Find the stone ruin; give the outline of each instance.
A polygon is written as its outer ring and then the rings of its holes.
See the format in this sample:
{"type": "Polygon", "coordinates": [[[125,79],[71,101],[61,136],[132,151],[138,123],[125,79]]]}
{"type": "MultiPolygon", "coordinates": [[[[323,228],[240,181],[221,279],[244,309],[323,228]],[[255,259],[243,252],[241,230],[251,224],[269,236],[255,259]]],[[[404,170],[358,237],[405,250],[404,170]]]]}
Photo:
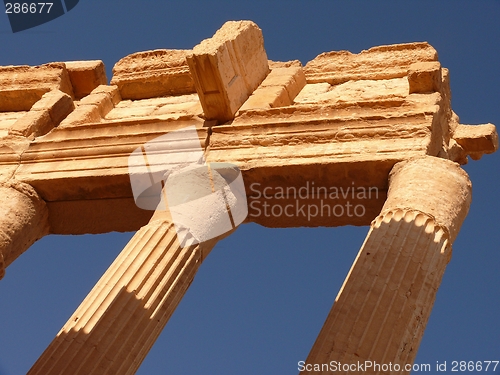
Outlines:
{"type": "MultiPolygon", "coordinates": [[[[245,219],[269,227],[369,225],[369,232],[305,363],[312,365],[301,373],[315,373],[312,366],[336,361],[350,363],[367,360],[404,365],[413,363],[444,271],[451,255],[452,244],[469,209],[472,183],[460,165],[498,149],[498,139],[494,124],[464,125],[452,110],[448,69],[441,67],[436,50],[426,42],[373,47],[356,55],[345,51],[324,52],[304,66],[298,61],[279,62],[267,60],[261,30],[251,21],[228,22],[210,38],[189,50],[158,50],[135,53],[116,62],[109,86],[102,61],[59,62],[36,66],[0,66],[0,272],[2,277],[6,268],[34,242],[47,234],[77,234],[133,231],[137,232],[31,369],[29,375],[84,374],[134,374],[194,278],[196,271],[217,241],[228,234],[180,245],[176,226],[168,210],[143,210],[135,202],[129,174],[129,154],[159,136],[193,126],[206,163],[232,163],[243,177],[248,203],[252,200],[250,185],[300,187],[311,181],[320,186],[375,188],[380,193],[365,200],[363,215],[319,215],[307,218],[300,215],[249,216],[245,219]]],[[[202,210],[212,218],[220,208],[208,203],[202,210]]],[[[319,204],[322,195],[306,197],[307,202],[319,204]]],[[[203,220],[204,231],[214,223],[203,220]]]]}

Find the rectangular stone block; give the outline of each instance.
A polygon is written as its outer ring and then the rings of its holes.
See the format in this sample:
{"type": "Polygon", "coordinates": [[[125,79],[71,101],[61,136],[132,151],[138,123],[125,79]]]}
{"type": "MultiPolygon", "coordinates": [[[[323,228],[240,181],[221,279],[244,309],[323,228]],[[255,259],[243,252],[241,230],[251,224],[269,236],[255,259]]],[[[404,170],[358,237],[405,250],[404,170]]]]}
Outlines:
{"type": "Polygon", "coordinates": [[[283,86],[286,88],[291,104],[295,98],[306,84],[306,79],[302,67],[289,67],[287,68],[274,68],[271,72],[261,84],[262,87],[275,86],[283,86]]]}
{"type": "Polygon", "coordinates": [[[193,53],[186,58],[203,108],[205,117],[223,122],[233,119],[236,112],[265,78],[269,72],[269,67],[266,53],[264,47],[262,32],[255,23],[248,21],[242,21],[236,22],[232,21],[224,24],[220,30],[211,38],[203,41],[193,49],[193,53]]]}
{"type": "Polygon", "coordinates": [[[185,57],[191,51],[187,50],[154,50],[152,51],[140,52],[132,54],[123,58],[114,65],[113,72],[113,76],[111,81],[111,85],[117,85],[122,98],[136,100],[171,95],[181,95],[195,92],[194,84],[185,57]]]}
{"type": "Polygon", "coordinates": [[[274,108],[292,105],[295,98],[306,84],[306,80],[302,67],[291,66],[293,67],[286,67],[274,68],[271,72],[243,105],[240,109],[240,113],[246,110],[261,108],[274,108]]]}
{"type": "Polygon", "coordinates": [[[352,80],[369,80],[388,79],[405,77],[411,64],[424,61],[438,61],[437,51],[432,46],[425,42],[416,42],[414,43],[398,44],[373,47],[356,54],[346,51],[336,51],[326,52],[319,55],[304,67],[307,83],[314,83],[327,82],[333,85],[343,83],[352,80]]]}
{"type": "Polygon", "coordinates": [[[57,90],[52,90],[52,91],[45,93],[40,100],[35,103],[31,109],[33,111],[47,110],[49,114],[54,125],[58,125],[65,117],[75,109],[75,106],[71,97],[61,91],[57,90]]]}
{"type": "Polygon", "coordinates": [[[74,97],[73,91],[68,72],[64,63],[52,63],[34,67],[26,66],[14,66],[0,67],[0,111],[28,111],[46,92],[57,89],[67,94],[72,98],[74,97]]]}
{"type": "Polygon", "coordinates": [[[50,115],[49,110],[40,110],[36,111],[32,111],[28,112],[21,118],[17,120],[9,131],[9,134],[14,135],[18,135],[28,137],[32,135],[36,137],[47,133],[54,128],[54,124],[52,120],[50,115]]]}
{"type": "Polygon", "coordinates": [[[122,100],[118,87],[114,85],[110,86],[104,85],[99,85],[99,86],[95,88],[92,92],[92,94],[97,94],[104,93],[108,95],[111,100],[113,104],[113,106],[115,106],[122,100]]]}
{"type": "Polygon", "coordinates": [[[92,93],[84,98],[80,101],[80,105],[96,105],[99,109],[101,118],[104,118],[114,107],[113,103],[107,93],[92,93]]]}
{"type": "Polygon", "coordinates": [[[100,122],[101,120],[100,110],[98,106],[93,104],[86,105],[80,105],[69,115],[60,123],[59,127],[68,127],[76,125],[100,122]]]}
{"type": "Polygon", "coordinates": [[[107,79],[105,71],[105,66],[101,60],[93,60],[89,61],[77,61],[65,62],[76,99],[80,99],[89,94],[98,86],[107,84],[107,79]]]}
{"type": "Polygon", "coordinates": [[[463,125],[458,125],[453,134],[453,138],[465,151],[469,155],[475,160],[479,160],[484,153],[489,154],[498,150],[499,142],[495,126],[493,124],[475,125],[463,125]]]}
{"type": "Polygon", "coordinates": [[[290,99],[287,91],[284,86],[269,86],[265,87],[259,87],[249,98],[243,105],[240,109],[240,113],[247,110],[261,108],[272,108],[288,106],[292,103],[290,99]]]}
{"type": "Polygon", "coordinates": [[[441,88],[442,78],[440,62],[419,62],[411,65],[408,70],[409,93],[422,93],[439,92],[441,88]]]}

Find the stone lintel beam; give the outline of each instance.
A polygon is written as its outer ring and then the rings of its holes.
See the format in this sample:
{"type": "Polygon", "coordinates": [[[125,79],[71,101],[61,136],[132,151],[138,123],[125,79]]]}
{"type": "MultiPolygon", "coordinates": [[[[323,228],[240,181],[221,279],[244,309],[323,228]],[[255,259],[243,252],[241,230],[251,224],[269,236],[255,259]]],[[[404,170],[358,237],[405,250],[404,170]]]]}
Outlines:
{"type": "Polygon", "coordinates": [[[26,184],[11,180],[0,184],[0,271],[0,279],[5,275],[5,268],[24,252],[36,241],[49,233],[48,211],[44,201],[39,196],[32,187],[26,184]]]}
{"type": "Polygon", "coordinates": [[[212,38],[204,40],[194,48],[191,54],[186,57],[206,118],[223,122],[233,119],[236,112],[261,83],[269,72],[269,67],[261,29],[254,23],[250,21],[228,21],[215,34],[212,38]]]}
{"type": "MultiPolygon", "coordinates": [[[[433,102],[423,105],[402,100],[395,111],[394,107],[380,108],[377,101],[355,109],[339,105],[307,105],[247,111],[230,125],[215,126],[196,117],[176,120],[142,119],[80,125],[68,120],[81,108],[92,105],[82,104],[49,134],[34,141],[23,155],[21,165],[16,172],[16,179],[31,184],[48,203],[53,233],[101,233],[111,230],[135,230],[149,220],[148,214],[139,215],[133,202],[128,171],[128,157],[133,150],[148,141],[169,131],[196,124],[203,148],[208,147],[208,129],[212,131],[207,158],[208,162],[228,162],[236,164],[242,171],[249,203],[256,199],[251,184],[261,191],[265,187],[277,188],[290,187],[298,189],[314,182],[316,187],[349,189],[358,188],[374,188],[378,191],[356,203],[352,198],[327,200],[331,214],[293,215],[267,216],[249,208],[249,219],[269,227],[302,226],[368,225],[379,213],[385,199],[388,174],[394,164],[414,156],[423,156],[429,152],[436,107],[433,102]],[[330,206],[339,204],[346,208],[347,203],[364,205],[364,216],[332,215],[330,206]],[[103,208],[119,206],[121,210],[103,208]],[[135,218],[127,223],[123,217],[135,218]]],[[[322,198],[310,190],[307,197],[299,203],[320,207],[322,198]]],[[[99,88],[84,99],[89,100],[99,88]]],[[[281,199],[278,203],[291,203],[281,199]]]]}
{"type": "MultiPolygon", "coordinates": [[[[368,361],[401,366],[399,374],[410,374],[404,366],[413,363],[431,311],[445,268],[451,257],[451,246],[468,211],[471,200],[471,184],[466,173],[455,163],[448,160],[433,157],[413,158],[397,164],[391,172],[388,196],[381,213],[373,222],[366,239],[342,287],[306,362],[310,364],[321,364],[336,361],[347,364],[368,361]]],[[[371,374],[389,374],[389,372],[372,370],[371,374]]],[[[328,373],[303,371],[303,374],[314,373],[328,373]]]]}
{"type": "Polygon", "coordinates": [[[0,67],[0,111],[27,111],[47,92],[57,89],[67,94],[74,99],[74,95],[68,71],[64,63],[50,63],[43,65],[34,67],[26,66],[14,66],[0,67]]]}
{"type": "Polygon", "coordinates": [[[105,71],[105,66],[101,60],[90,60],[86,61],[75,61],[65,62],[65,63],[73,89],[75,97],[78,100],[89,94],[100,85],[107,85],[108,82],[105,71]]]}
{"type": "Polygon", "coordinates": [[[190,50],[171,50],[162,49],[135,53],[127,56],[118,61],[113,68],[113,76],[111,80],[111,85],[117,85],[122,98],[135,100],[144,99],[168,95],[182,95],[196,92],[193,81],[186,60],[186,55],[190,53],[190,50]]]}
{"type": "MultiPolygon", "coordinates": [[[[184,120],[170,120],[148,119],[120,121],[118,127],[114,122],[90,124],[65,124],[65,119],[61,125],[49,134],[32,142],[29,150],[23,151],[19,167],[19,156],[11,150],[3,157],[0,148],[0,161],[4,166],[8,166],[11,173],[15,172],[15,179],[31,184],[47,203],[50,215],[51,233],[60,234],[104,233],[112,231],[130,231],[137,230],[148,222],[153,211],[141,210],[135,205],[131,188],[128,164],[130,154],[137,148],[157,137],[164,135],[169,131],[195,125],[198,129],[199,143],[204,150],[207,145],[209,123],[198,118],[189,117],[184,120]]],[[[92,98],[95,93],[101,95],[99,87],[85,98],[92,98]]]]}

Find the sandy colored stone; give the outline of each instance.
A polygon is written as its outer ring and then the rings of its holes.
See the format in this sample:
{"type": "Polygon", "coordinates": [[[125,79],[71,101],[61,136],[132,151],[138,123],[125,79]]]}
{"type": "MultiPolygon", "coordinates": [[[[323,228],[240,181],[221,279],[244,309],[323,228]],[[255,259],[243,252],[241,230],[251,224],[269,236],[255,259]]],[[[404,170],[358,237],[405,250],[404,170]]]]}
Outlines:
{"type": "Polygon", "coordinates": [[[293,67],[278,67],[274,69],[270,73],[242,106],[239,113],[250,109],[263,108],[273,108],[287,106],[292,104],[294,99],[306,84],[306,82],[302,67],[293,67]]]}
{"type": "Polygon", "coordinates": [[[261,87],[276,86],[282,86],[286,88],[289,97],[290,103],[293,102],[294,99],[306,84],[306,79],[302,67],[283,67],[273,69],[269,75],[264,80],[261,85],[261,87]]]}
{"type": "Polygon", "coordinates": [[[441,67],[440,63],[436,61],[437,62],[420,62],[410,65],[408,72],[409,94],[415,93],[438,92],[441,90],[441,84],[442,80],[441,67]]]}
{"type": "Polygon", "coordinates": [[[310,83],[306,84],[297,96],[295,97],[294,102],[297,103],[311,103],[318,102],[318,97],[325,93],[329,91],[332,86],[326,82],[320,83],[310,83]]]}
{"type": "Polygon", "coordinates": [[[192,282],[199,267],[216,243],[217,239],[190,246],[181,246],[178,241],[175,226],[165,213],[157,212],[146,225],[137,232],[65,325],[51,344],[28,372],[29,375],[81,374],[102,373],[131,375],[135,373],[192,282]]]}
{"type": "MultiPolygon", "coordinates": [[[[99,365],[114,373],[133,373],[172,313],[211,247],[185,247],[176,245],[170,217],[137,207],[132,188],[129,155],[174,130],[182,141],[167,144],[169,150],[181,149],[199,162],[230,163],[242,173],[248,207],[247,221],[271,227],[306,227],[372,224],[367,237],[307,361],[352,363],[360,358],[385,363],[412,363],[455,239],[470,204],[470,181],[458,164],[498,149],[498,137],[494,125],[463,126],[452,109],[448,70],[439,66],[435,49],[425,42],[375,47],[357,54],[339,50],[321,54],[303,68],[299,61],[277,62],[267,61],[261,30],[252,21],[228,22],[212,37],[191,50],[159,50],[140,52],[128,56],[116,63],[111,87],[105,84],[102,64],[98,61],[47,64],[39,67],[0,67],[0,186],[3,212],[0,216],[0,273],[35,240],[45,234],[77,234],[140,230],[32,369],[31,374],[100,374],[99,365]],[[292,191],[265,198],[268,206],[297,204],[292,190],[308,190],[298,203],[306,206],[306,214],[274,216],[255,211],[265,187],[271,194],[284,187],[292,191]],[[332,215],[332,206],[362,206],[363,213],[332,215]],[[117,265],[123,262],[137,270],[131,280],[117,265]],[[310,188],[312,181],[316,188],[337,188],[337,198],[310,188]],[[308,211],[308,207],[321,207],[321,214],[308,211]],[[157,265],[171,258],[170,265],[157,265]]],[[[194,233],[185,222],[180,228],[201,238],[212,230],[212,220],[220,219],[224,206],[214,197],[197,219],[194,233]]],[[[187,190],[172,180],[180,206],[187,191],[201,192],[193,180],[187,190]]],[[[175,214],[188,222],[201,209],[194,205],[175,214]]],[[[159,160],[159,174],[177,163],[173,158],[159,160]]],[[[222,178],[204,186],[205,194],[225,184],[222,178]]],[[[235,196],[227,196],[226,207],[232,207],[235,196]]],[[[169,177],[185,178],[178,169],[169,177]]]]}
{"type": "Polygon", "coordinates": [[[265,108],[274,108],[287,106],[291,104],[288,93],[285,86],[268,86],[266,87],[260,87],[256,90],[253,93],[244,104],[240,107],[240,114],[247,110],[254,109],[265,108]]]}
{"type": "Polygon", "coordinates": [[[71,97],[61,91],[57,90],[53,90],[43,95],[41,99],[33,105],[30,111],[47,110],[53,123],[57,125],[70,113],[74,110],[75,106],[71,97]]]}
{"type": "Polygon", "coordinates": [[[250,21],[228,21],[215,34],[212,38],[204,40],[193,49],[192,53],[186,57],[204,112],[205,117],[223,122],[233,119],[236,112],[261,83],[269,72],[268,62],[261,29],[254,23],[250,21]]]}
{"type": "Polygon", "coordinates": [[[122,99],[142,99],[168,95],[181,95],[195,92],[194,84],[186,62],[186,55],[191,52],[188,50],[168,50],[164,49],[136,53],[126,56],[116,63],[113,69],[113,76],[111,80],[111,85],[118,85],[122,99]]]}
{"type": "Polygon", "coordinates": [[[51,118],[49,110],[40,110],[38,111],[31,111],[15,122],[9,131],[9,134],[14,135],[18,135],[27,137],[34,136],[39,136],[47,133],[54,128],[55,125],[51,118]]]}
{"type": "Polygon", "coordinates": [[[115,106],[120,103],[121,99],[122,100],[118,87],[113,85],[112,86],[100,85],[99,85],[90,93],[94,94],[98,94],[102,93],[107,94],[113,104],[113,106],[115,106]]]}
{"type": "MultiPolygon", "coordinates": [[[[444,159],[427,157],[413,159],[396,164],[391,173],[388,195],[381,213],[373,222],[367,237],[345,281],[306,361],[311,364],[329,363],[333,361],[348,363],[371,361],[382,364],[398,364],[402,367],[413,363],[445,269],[451,257],[451,246],[468,211],[471,201],[471,183],[466,173],[455,163],[444,159]]],[[[385,371],[373,371],[374,374],[390,374],[385,371]]],[[[406,371],[400,371],[401,375],[410,373],[406,371]]],[[[304,371],[300,374],[315,373],[304,371]]]]}
{"type": "Polygon", "coordinates": [[[91,93],[85,97],[79,102],[79,106],[91,105],[99,107],[99,113],[101,118],[104,118],[114,107],[113,103],[110,96],[106,93],[91,93]]]}
{"type": "Polygon", "coordinates": [[[146,117],[151,115],[159,107],[155,106],[136,106],[138,107],[122,108],[115,108],[106,115],[106,119],[123,119],[131,117],[146,117]]]}
{"type": "Polygon", "coordinates": [[[107,85],[107,79],[105,71],[105,66],[101,60],[92,60],[90,61],[77,61],[65,62],[65,63],[73,89],[75,97],[78,100],[91,93],[94,89],[100,85],[107,85]]]}
{"type": "Polygon", "coordinates": [[[483,154],[489,154],[498,150],[498,135],[495,126],[492,124],[487,124],[483,125],[458,125],[458,126],[453,133],[453,139],[464,149],[466,154],[470,155],[475,160],[479,160],[483,154]]]}
{"type": "Polygon", "coordinates": [[[5,268],[9,265],[35,242],[49,232],[48,217],[48,212],[45,203],[31,186],[13,181],[0,184],[0,203],[1,210],[0,219],[0,278],[2,278],[5,272],[5,268]]]}
{"type": "Polygon", "coordinates": [[[79,106],[64,120],[60,123],[59,127],[63,128],[82,124],[89,123],[95,123],[101,121],[101,111],[98,105],[88,104],[90,105],[85,105],[79,106]]]}
{"type": "Polygon", "coordinates": [[[0,111],[24,111],[28,110],[47,92],[53,90],[59,90],[67,94],[73,99],[74,95],[68,72],[64,63],[51,63],[35,67],[23,66],[14,66],[0,67],[0,111]]]}
{"type": "Polygon", "coordinates": [[[395,99],[402,99],[408,96],[408,82],[406,78],[395,78],[386,80],[367,80],[349,81],[341,84],[330,86],[323,86],[328,83],[319,83],[313,85],[322,85],[316,87],[314,86],[307,89],[312,91],[308,91],[296,100],[305,103],[353,103],[371,101],[377,101],[395,99]],[[322,92],[325,89],[329,90],[322,92]]]}
{"type": "Polygon", "coordinates": [[[314,59],[306,64],[304,71],[307,79],[307,83],[312,83],[327,82],[331,84],[337,84],[353,80],[357,80],[364,79],[369,80],[398,78],[405,77],[411,64],[423,61],[437,61],[438,56],[436,51],[432,46],[425,42],[417,42],[415,43],[399,44],[373,47],[358,54],[354,54],[348,51],[338,51],[326,52],[319,55],[314,59]]]}

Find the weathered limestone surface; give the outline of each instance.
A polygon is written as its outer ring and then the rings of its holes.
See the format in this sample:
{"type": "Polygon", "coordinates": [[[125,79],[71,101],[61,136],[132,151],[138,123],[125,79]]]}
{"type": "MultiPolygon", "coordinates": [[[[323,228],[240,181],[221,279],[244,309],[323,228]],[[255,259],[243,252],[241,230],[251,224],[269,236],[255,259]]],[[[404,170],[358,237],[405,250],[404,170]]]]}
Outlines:
{"type": "Polygon", "coordinates": [[[216,239],[192,245],[181,246],[178,241],[176,229],[167,211],[157,211],[149,223],[138,231],[96,285],[29,372],[28,375],[65,374],[99,375],[110,374],[134,374],[139,367],[193,280],[197,270],[217,241],[216,239]]]}
{"type": "Polygon", "coordinates": [[[144,99],[167,95],[175,95],[186,94],[195,92],[194,84],[185,57],[191,52],[188,50],[155,50],[153,51],[139,52],[125,57],[116,63],[113,69],[113,77],[111,81],[111,85],[117,85],[123,99],[144,99]]]}
{"type": "Polygon", "coordinates": [[[308,83],[314,83],[327,82],[331,84],[338,84],[346,82],[350,80],[369,79],[376,80],[398,78],[406,76],[409,68],[413,64],[417,62],[422,62],[437,61],[438,57],[436,50],[426,42],[420,42],[416,43],[412,43],[381,46],[371,48],[358,54],[353,54],[348,51],[335,51],[322,53],[314,59],[306,64],[305,69],[306,78],[308,83]]]}
{"type": "Polygon", "coordinates": [[[50,63],[38,67],[20,66],[9,66],[0,68],[0,111],[28,111],[36,101],[37,102],[47,92],[56,89],[61,91],[74,98],[73,90],[65,63],[50,63]]]}
{"type": "Polygon", "coordinates": [[[94,89],[100,85],[106,85],[108,83],[103,62],[99,60],[92,61],[78,61],[64,62],[68,71],[74,94],[76,99],[80,99],[91,93],[94,89]]]}
{"type": "MultiPolygon", "coordinates": [[[[188,50],[159,50],[140,52],[124,57],[115,65],[110,86],[107,82],[102,61],[52,63],[37,67],[17,66],[0,67],[0,197],[3,203],[0,218],[0,272],[40,237],[48,233],[73,234],[139,230],[135,236],[32,369],[30,374],[133,374],[163,327],[215,241],[191,246],[179,246],[170,218],[137,207],[132,191],[128,161],[131,153],[157,137],[194,126],[198,136],[193,140],[180,131],[183,151],[201,153],[207,162],[233,163],[243,174],[249,208],[248,220],[270,227],[371,225],[370,231],[308,358],[308,363],[348,362],[364,359],[405,364],[413,361],[456,235],[470,205],[470,182],[458,165],[498,150],[498,136],[494,125],[464,126],[451,108],[450,73],[438,63],[436,50],[425,42],[375,47],[357,54],[344,51],[325,52],[303,66],[299,61],[268,62],[261,30],[252,21],[227,22],[213,37],[188,50]],[[271,206],[302,205],[320,207],[324,205],[363,206],[362,214],[295,214],[266,215],[251,208],[259,200],[271,206]],[[340,193],[333,201],[328,191],[313,188],[336,188],[340,193]],[[294,196],[301,189],[306,189],[306,195],[294,196]],[[275,195],[263,196],[265,188],[275,195]]],[[[201,221],[201,213],[196,227],[209,231],[214,214],[201,221]]]]}
{"type": "Polygon", "coordinates": [[[458,125],[454,131],[453,136],[454,140],[463,148],[466,154],[471,156],[472,159],[479,160],[483,154],[489,154],[495,152],[498,148],[498,135],[495,126],[492,124],[486,124],[484,125],[458,125]]]}
{"type": "Polygon", "coordinates": [[[72,98],[68,95],[58,90],[53,90],[44,94],[40,100],[36,102],[26,114],[13,124],[9,131],[10,135],[19,135],[27,137],[33,136],[35,137],[43,135],[47,133],[60,123],[67,115],[73,111],[75,107],[72,98]]]}
{"type": "Polygon", "coordinates": [[[228,21],[220,28],[212,38],[203,41],[193,49],[192,54],[188,55],[187,59],[204,112],[206,118],[223,122],[233,119],[236,112],[246,100],[257,88],[269,72],[268,60],[264,47],[262,32],[255,23],[248,21],[228,21]]]}
{"type": "MultiPolygon", "coordinates": [[[[396,164],[391,173],[388,196],[381,213],[373,222],[367,237],[341,289],[307,360],[308,364],[320,364],[335,361],[348,364],[369,361],[381,364],[400,364],[402,371],[394,372],[408,374],[403,367],[413,363],[445,268],[451,257],[451,246],[469,209],[471,198],[471,184],[466,173],[455,163],[439,158],[423,157],[396,164]]],[[[390,374],[383,371],[373,371],[372,374],[390,374]]]]}
{"type": "Polygon", "coordinates": [[[240,109],[240,113],[245,110],[259,108],[273,108],[277,107],[288,106],[292,104],[295,98],[306,84],[305,76],[302,67],[284,67],[280,68],[274,68],[271,72],[243,105],[240,109]]]}
{"type": "Polygon", "coordinates": [[[31,186],[26,184],[15,182],[0,183],[0,278],[4,277],[5,268],[32,245],[37,240],[49,233],[48,215],[48,211],[45,203],[31,186]]]}

